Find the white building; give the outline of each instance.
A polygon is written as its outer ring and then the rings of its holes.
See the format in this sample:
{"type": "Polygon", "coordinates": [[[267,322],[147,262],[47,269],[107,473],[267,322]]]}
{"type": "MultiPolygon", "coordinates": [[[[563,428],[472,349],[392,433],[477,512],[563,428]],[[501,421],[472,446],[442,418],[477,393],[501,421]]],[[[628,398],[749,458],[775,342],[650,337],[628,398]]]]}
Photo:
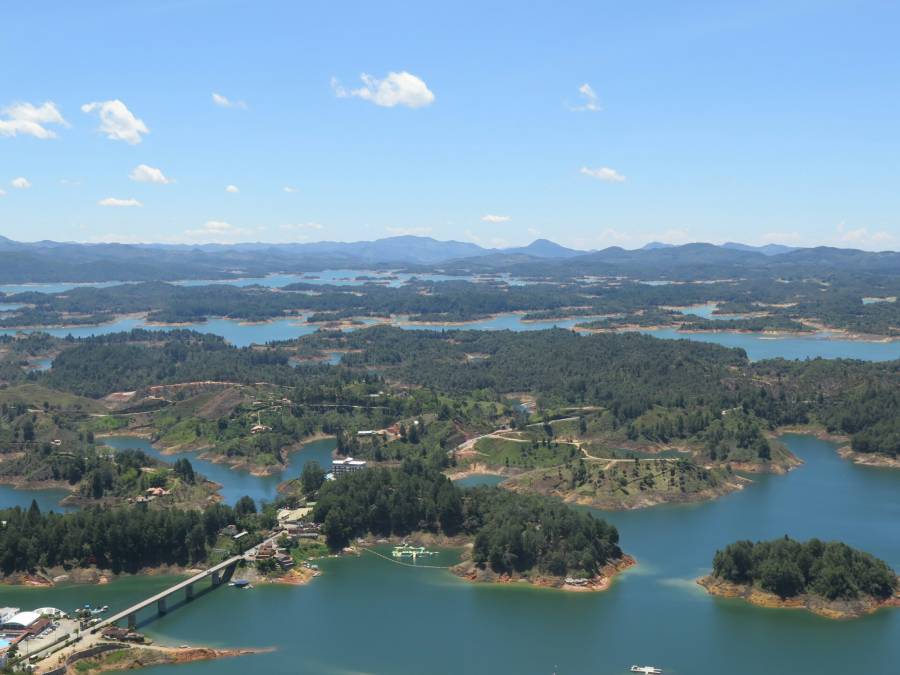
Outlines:
{"type": "Polygon", "coordinates": [[[33,611],[23,611],[15,614],[3,622],[3,626],[4,628],[16,630],[26,630],[41,619],[41,615],[33,611]]]}
{"type": "Polygon", "coordinates": [[[8,607],[0,607],[0,626],[4,625],[7,621],[11,619],[20,612],[20,608],[8,607]]]}
{"type": "Polygon", "coordinates": [[[336,459],[332,461],[332,473],[336,477],[342,474],[349,473],[356,471],[361,470],[366,468],[367,462],[363,460],[356,460],[351,457],[340,459],[336,459]]]}

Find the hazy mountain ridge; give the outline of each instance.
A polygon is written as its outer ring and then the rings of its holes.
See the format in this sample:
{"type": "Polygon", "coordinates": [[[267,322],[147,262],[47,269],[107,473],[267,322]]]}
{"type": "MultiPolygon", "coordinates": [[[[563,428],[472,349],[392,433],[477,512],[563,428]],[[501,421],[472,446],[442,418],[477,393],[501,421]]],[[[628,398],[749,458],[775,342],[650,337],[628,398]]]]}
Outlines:
{"type": "Polygon", "coordinates": [[[735,243],[666,245],[657,242],[633,251],[616,246],[594,251],[578,251],[541,238],[524,247],[489,249],[470,242],[440,241],[429,237],[399,236],[370,241],[271,244],[261,243],[188,245],[51,242],[20,243],[0,236],[0,278],[1,282],[106,281],[131,281],[197,279],[223,279],[271,274],[312,272],[335,268],[433,270],[453,272],[509,273],[529,276],[626,275],[641,278],[732,278],[746,274],[816,274],[836,270],[900,274],[900,252],[870,252],[829,247],[795,248],[775,244],[758,247],[735,243]]]}

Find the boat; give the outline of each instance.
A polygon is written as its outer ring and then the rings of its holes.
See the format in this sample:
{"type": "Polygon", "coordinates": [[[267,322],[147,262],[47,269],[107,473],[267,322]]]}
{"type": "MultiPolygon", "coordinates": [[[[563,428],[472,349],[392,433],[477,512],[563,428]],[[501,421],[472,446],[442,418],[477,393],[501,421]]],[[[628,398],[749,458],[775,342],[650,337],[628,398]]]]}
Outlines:
{"type": "Polygon", "coordinates": [[[239,589],[252,588],[252,586],[248,580],[244,579],[237,579],[230,582],[228,586],[239,588],[239,589]]]}
{"type": "Polygon", "coordinates": [[[415,547],[407,544],[394,547],[391,555],[396,558],[410,557],[414,560],[420,556],[436,555],[436,552],[426,550],[424,546],[415,547]]]}
{"type": "Polygon", "coordinates": [[[657,668],[652,666],[642,666],[632,665],[629,672],[639,673],[643,673],[646,675],[660,675],[663,673],[662,669],[657,668]]]}

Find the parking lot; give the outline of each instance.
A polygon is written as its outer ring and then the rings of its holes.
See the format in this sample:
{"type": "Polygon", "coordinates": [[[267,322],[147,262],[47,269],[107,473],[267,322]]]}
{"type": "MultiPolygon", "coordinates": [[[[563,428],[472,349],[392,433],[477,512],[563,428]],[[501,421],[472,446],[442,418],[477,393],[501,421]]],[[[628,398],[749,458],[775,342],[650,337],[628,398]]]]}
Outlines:
{"type": "Polygon", "coordinates": [[[19,645],[19,653],[22,655],[31,655],[39,652],[61,639],[67,634],[72,635],[78,627],[78,622],[70,619],[59,619],[54,621],[39,634],[25,639],[19,645]]]}

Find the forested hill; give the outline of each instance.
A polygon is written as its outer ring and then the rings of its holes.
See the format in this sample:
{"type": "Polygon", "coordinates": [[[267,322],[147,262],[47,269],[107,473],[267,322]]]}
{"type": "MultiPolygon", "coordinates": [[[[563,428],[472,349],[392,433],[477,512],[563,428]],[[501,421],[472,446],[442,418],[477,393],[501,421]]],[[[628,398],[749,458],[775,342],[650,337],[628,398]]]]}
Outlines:
{"type": "Polygon", "coordinates": [[[407,331],[385,327],[377,327],[338,338],[351,349],[363,351],[348,354],[344,361],[349,365],[372,365],[395,366],[400,379],[451,392],[460,392],[487,389],[503,393],[521,391],[538,392],[549,398],[569,403],[614,403],[616,407],[645,407],[652,402],[679,405],[690,399],[712,401],[722,390],[721,383],[733,372],[749,366],[744,351],[696,342],[662,340],[634,333],[585,335],[562,329],[517,332],[501,331],[407,331]]]}
{"type": "Polygon", "coordinates": [[[480,393],[496,398],[521,392],[536,395],[541,407],[599,407],[609,412],[612,427],[664,442],[710,432],[711,448],[720,442],[720,433],[737,436],[743,445],[755,445],[763,432],[779,426],[819,422],[831,431],[852,436],[854,450],[896,457],[900,452],[900,362],[871,363],[845,360],[768,361],[751,364],[742,350],[695,342],[664,340],[637,334],[582,334],[564,330],[526,331],[409,331],[388,327],[377,327],[348,333],[322,332],[293,341],[264,347],[234,348],[218,338],[181,330],[165,333],[142,331],[60,343],[65,347],[48,373],[29,377],[56,389],[98,398],[114,392],[132,391],[155,385],[213,380],[242,384],[268,382],[295,389],[297,400],[321,401],[325,398],[366,405],[367,396],[382,387],[381,379],[424,387],[462,399],[480,393]],[[322,350],[347,352],[340,367],[317,366],[298,370],[288,363],[292,353],[317,354],[322,350]]]}
{"type": "Polygon", "coordinates": [[[54,360],[53,368],[41,378],[47,386],[81,395],[98,398],[113,392],[129,391],[153,385],[211,380],[244,383],[274,381],[284,384],[298,379],[288,364],[288,354],[280,351],[233,347],[217,336],[186,331],[157,332],[138,329],[132,332],[93,337],[74,342],[54,360]]]}
{"type": "Polygon", "coordinates": [[[543,406],[601,406],[609,410],[619,425],[653,425],[660,438],[678,438],[708,427],[715,418],[726,418],[729,411],[739,412],[770,427],[820,422],[833,432],[852,435],[854,450],[896,457],[900,452],[900,361],[873,363],[847,360],[767,361],[751,364],[742,350],[695,342],[664,340],[632,333],[583,335],[563,330],[519,332],[499,331],[406,331],[384,326],[346,334],[322,333],[302,338],[301,343],[325,349],[349,349],[344,361],[347,365],[380,369],[386,377],[450,392],[492,391],[500,393],[534,392],[543,406]]]}

